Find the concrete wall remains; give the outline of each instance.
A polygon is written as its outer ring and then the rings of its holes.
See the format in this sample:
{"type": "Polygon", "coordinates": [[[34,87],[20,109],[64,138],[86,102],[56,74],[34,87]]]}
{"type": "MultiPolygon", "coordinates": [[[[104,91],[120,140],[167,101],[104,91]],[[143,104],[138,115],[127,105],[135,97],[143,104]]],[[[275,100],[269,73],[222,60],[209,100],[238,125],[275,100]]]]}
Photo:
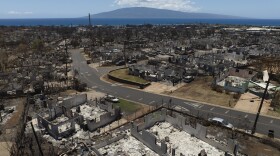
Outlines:
{"type": "Polygon", "coordinates": [[[104,141],[99,143],[99,144],[93,146],[97,149],[102,148],[113,143],[114,142],[116,142],[124,138],[125,138],[126,135],[124,134],[120,134],[122,135],[119,135],[111,139],[107,140],[104,141]]]}
{"type": "Polygon", "coordinates": [[[120,109],[114,109],[114,112],[108,112],[100,116],[100,121],[92,120],[88,120],[86,121],[88,129],[92,132],[98,129],[99,128],[104,126],[116,120],[120,117],[120,109]]]}
{"type": "Polygon", "coordinates": [[[85,94],[80,94],[82,95],[77,95],[68,99],[64,100],[61,104],[61,106],[54,107],[54,108],[49,110],[48,113],[48,117],[44,118],[38,114],[37,116],[38,126],[42,128],[45,128],[48,133],[53,137],[56,139],[58,139],[62,137],[66,137],[70,135],[74,132],[75,132],[75,123],[81,124],[83,120],[83,116],[81,116],[77,114],[73,114],[70,108],[81,105],[82,104],[86,102],[87,102],[87,95],[85,94]],[[66,121],[58,124],[54,124],[49,122],[64,114],[64,115],[70,119],[66,121]]]}
{"type": "Polygon", "coordinates": [[[50,122],[46,119],[45,119],[39,115],[37,115],[38,126],[41,128],[45,128],[45,129],[50,135],[56,139],[63,138],[61,137],[66,137],[70,135],[74,132],[75,132],[75,124],[76,120],[80,120],[84,117],[80,116],[77,116],[64,122],[57,124],[56,125],[50,122]]]}
{"type": "Polygon", "coordinates": [[[78,106],[87,102],[87,94],[83,94],[79,95],[75,95],[75,96],[68,99],[62,101],[61,105],[68,109],[78,106]]]}
{"type": "Polygon", "coordinates": [[[103,103],[97,103],[98,106],[102,109],[107,111],[108,112],[100,116],[100,120],[99,121],[93,120],[88,120],[86,121],[88,129],[92,132],[93,131],[97,130],[97,129],[106,125],[118,119],[121,115],[121,111],[119,107],[113,107],[115,106],[111,103],[106,101],[103,101],[103,103]]]}
{"type": "Polygon", "coordinates": [[[131,135],[133,136],[143,143],[151,149],[158,154],[162,156],[167,156],[167,144],[163,141],[161,141],[161,145],[160,147],[157,143],[156,137],[152,134],[146,131],[147,130],[142,130],[142,134],[139,133],[138,126],[136,126],[133,122],[131,125],[131,135]]]}
{"type": "Polygon", "coordinates": [[[61,106],[57,106],[53,108],[48,111],[48,115],[47,120],[51,121],[57,118],[58,117],[59,117],[63,114],[64,114],[65,111],[74,107],[78,106],[87,102],[87,94],[83,94],[79,95],[75,95],[75,96],[70,98],[63,101],[62,102],[60,105],[61,106]]]}
{"type": "Polygon", "coordinates": [[[204,126],[191,119],[191,117],[184,117],[178,113],[174,112],[171,114],[175,114],[173,116],[167,115],[166,117],[166,121],[173,125],[173,126],[181,128],[181,129],[190,134],[193,135],[199,139],[217,148],[227,152],[234,153],[235,147],[236,145],[234,141],[235,140],[229,139],[225,142],[228,143],[225,145],[221,143],[222,141],[217,140],[217,141],[206,137],[207,133],[207,127],[204,126]]]}
{"type": "Polygon", "coordinates": [[[236,153],[237,151],[237,144],[234,139],[230,139],[230,138],[226,140],[226,144],[224,144],[224,140],[214,140],[210,138],[207,138],[207,127],[204,126],[198,123],[197,122],[195,118],[188,116],[184,116],[176,112],[172,112],[171,110],[162,109],[161,111],[150,114],[146,116],[145,116],[143,124],[137,125],[132,124],[131,129],[131,131],[132,135],[142,142],[147,146],[160,155],[166,155],[165,148],[164,148],[166,144],[162,142],[162,146],[160,148],[157,144],[156,146],[155,136],[154,136],[146,131],[144,130],[148,128],[149,128],[155,124],[157,122],[161,122],[165,121],[171,124],[175,127],[184,131],[209,144],[223,151],[231,153],[236,153]],[[139,131],[143,130],[141,135],[139,131]]]}

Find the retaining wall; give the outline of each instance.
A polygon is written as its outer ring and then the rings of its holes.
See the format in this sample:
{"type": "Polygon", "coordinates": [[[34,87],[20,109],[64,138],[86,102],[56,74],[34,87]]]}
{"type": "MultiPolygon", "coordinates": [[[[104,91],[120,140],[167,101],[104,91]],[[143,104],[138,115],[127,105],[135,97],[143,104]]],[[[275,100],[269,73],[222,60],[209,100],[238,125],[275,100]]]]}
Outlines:
{"type": "MultiPolygon", "coordinates": [[[[123,79],[116,77],[110,74],[114,71],[118,70],[120,69],[115,69],[117,70],[113,70],[109,72],[108,77],[109,79],[122,83],[133,85],[140,86],[142,88],[144,88],[150,85],[151,83],[150,82],[146,83],[142,84],[144,83],[139,83],[123,79]]],[[[120,68],[123,69],[125,68],[120,68]]]]}

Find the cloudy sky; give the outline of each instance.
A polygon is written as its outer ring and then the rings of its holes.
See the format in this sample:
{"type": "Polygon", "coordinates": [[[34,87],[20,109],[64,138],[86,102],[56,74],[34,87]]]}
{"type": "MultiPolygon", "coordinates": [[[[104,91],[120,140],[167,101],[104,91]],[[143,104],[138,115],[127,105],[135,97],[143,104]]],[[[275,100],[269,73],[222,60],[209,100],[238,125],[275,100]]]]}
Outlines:
{"type": "Polygon", "coordinates": [[[246,17],[259,18],[280,19],[280,0],[1,0],[0,5],[0,19],[7,18],[66,18],[86,16],[89,12],[93,14],[108,11],[114,10],[119,8],[130,7],[148,7],[166,9],[182,11],[187,12],[193,12],[214,13],[228,15],[241,16],[246,17]]]}

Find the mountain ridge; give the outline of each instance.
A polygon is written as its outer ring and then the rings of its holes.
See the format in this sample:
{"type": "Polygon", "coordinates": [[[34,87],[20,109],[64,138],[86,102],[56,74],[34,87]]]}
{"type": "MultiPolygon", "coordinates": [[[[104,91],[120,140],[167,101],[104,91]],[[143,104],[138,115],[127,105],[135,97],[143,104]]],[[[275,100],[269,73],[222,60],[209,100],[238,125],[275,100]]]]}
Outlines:
{"type": "MultiPolygon", "coordinates": [[[[163,9],[159,9],[143,7],[131,7],[129,8],[123,8],[115,10],[91,15],[91,18],[118,18],[137,18],[154,18],[161,19],[159,18],[172,19],[244,19],[244,17],[240,17],[227,15],[214,14],[210,13],[198,13],[184,12],[171,10],[163,9]]],[[[82,17],[85,18],[87,17],[82,17]]]]}

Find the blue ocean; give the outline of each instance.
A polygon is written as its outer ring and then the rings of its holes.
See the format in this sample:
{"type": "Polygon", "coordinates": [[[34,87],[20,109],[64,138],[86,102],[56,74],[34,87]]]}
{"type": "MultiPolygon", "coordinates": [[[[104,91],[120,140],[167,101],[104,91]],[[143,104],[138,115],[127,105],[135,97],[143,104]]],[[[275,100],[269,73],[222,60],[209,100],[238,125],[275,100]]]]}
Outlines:
{"type": "MultiPolygon", "coordinates": [[[[146,18],[148,19],[92,19],[91,23],[94,25],[113,25],[111,26],[125,25],[129,24],[130,25],[139,25],[146,24],[161,25],[184,24],[218,24],[241,25],[264,26],[280,26],[280,19],[150,19],[146,18]]],[[[88,25],[88,19],[86,18],[56,18],[54,19],[0,19],[0,25],[3,26],[58,26],[71,26],[88,25]]]]}

